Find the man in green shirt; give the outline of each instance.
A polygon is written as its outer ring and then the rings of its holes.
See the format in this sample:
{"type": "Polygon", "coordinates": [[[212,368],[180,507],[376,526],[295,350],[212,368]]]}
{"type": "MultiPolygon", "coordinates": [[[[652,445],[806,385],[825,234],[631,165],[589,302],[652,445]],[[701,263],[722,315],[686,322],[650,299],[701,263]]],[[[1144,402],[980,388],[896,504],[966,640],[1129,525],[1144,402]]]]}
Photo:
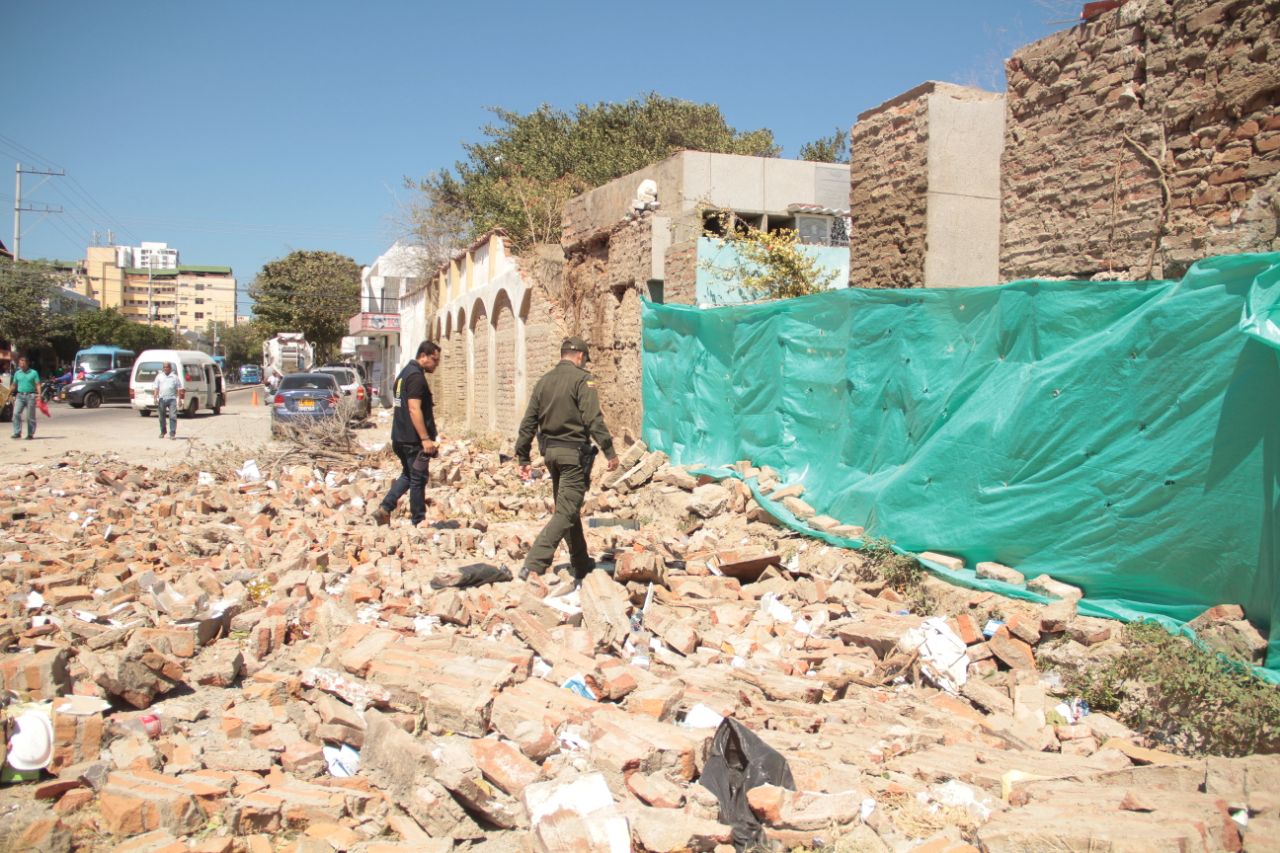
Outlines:
{"type": "Polygon", "coordinates": [[[29,362],[26,356],[19,357],[18,370],[13,374],[12,385],[16,398],[13,416],[12,439],[16,440],[21,438],[21,423],[25,411],[27,421],[27,440],[31,440],[34,436],[36,424],[36,404],[39,388],[39,374],[29,367],[29,362]]]}
{"type": "Polygon", "coordinates": [[[522,479],[531,477],[531,446],[536,431],[545,463],[552,479],[555,502],[554,513],[532,546],[526,558],[521,576],[544,573],[551,564],[560,541],[567,541],[574,576],[580,580],[595,567],[589,554],[579,514],[584,500],[595,455],[590,443],[593,439],[608,460],[608,471],[618,468],[618,458],[600,409],[595,377],[582,367],[589,359],[589,348],[581,337],[569,337],[562,342],[560,363],[543,376],[535,386],[520,428],[514,451],[522,479]]]}

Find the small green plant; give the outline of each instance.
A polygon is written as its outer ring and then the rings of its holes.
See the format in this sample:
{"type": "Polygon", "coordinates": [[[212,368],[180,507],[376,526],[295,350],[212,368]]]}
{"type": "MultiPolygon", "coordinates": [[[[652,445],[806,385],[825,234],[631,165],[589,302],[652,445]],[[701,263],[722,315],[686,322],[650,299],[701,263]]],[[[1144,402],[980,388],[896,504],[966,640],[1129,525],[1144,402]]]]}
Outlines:
{"type": "Polygon", "coordinates": [[[885,582],[887,586],[904,596],[911,612],[922,614],[930,611],[931,603],[923,585],[925,572],[913,555],[901,554],[894,550],[892,541],[884,537],[866,539],[861,553],[866,562],[860,572],[872,571],[885,582]]]}
{"type": "Polygon", "coordinates": [[[711,215],[708,222],[715,227],[707,229],[706,234],[721,240],[736,253],[733,262],[723,265],[712,260],[700,261],[700,267],[711,275],[740,288],[744,293],[766,299],[784,299],[808,295],[824,291],[832,284],[837,274],[822,268],[814,257],[803,252],[798,232],[792,229],[762,231],[736,220],[731,213],[722,211],[711,215]]]}
{"type": "Polygon", "coordinates": [[[1171,751],[1192,755],[1205,754],[1230,756],[1280,752],[1280,689],[1253,676],[1244,666],[1169,633],[1156,622],[1127,624],[1121,636],[1127,651],[1115,659],[1067,675],[1066,689],[1086,700],[1096,710],[1113,712],[1127,725],[1171,751]]]}

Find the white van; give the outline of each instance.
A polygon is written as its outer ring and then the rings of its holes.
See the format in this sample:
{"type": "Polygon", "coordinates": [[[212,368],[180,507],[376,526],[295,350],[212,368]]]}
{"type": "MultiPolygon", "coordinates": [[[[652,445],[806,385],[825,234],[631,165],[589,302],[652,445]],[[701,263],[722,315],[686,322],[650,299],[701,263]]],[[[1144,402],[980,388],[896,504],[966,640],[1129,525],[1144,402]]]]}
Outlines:
{"type": "Polygon", "coordinates": [[[201,408],[211,409],[216,416],[225,403],[225,382],[221,370],[208,354],[193,350],[154,349],[142,352],[133,365],[129,391],[132,406],[145,418],[158,408],[154,395],[154,380],[166,362],[174,366],[174,370],[182,376],[185,395],[179,414],[190,418],[201,408]]]}

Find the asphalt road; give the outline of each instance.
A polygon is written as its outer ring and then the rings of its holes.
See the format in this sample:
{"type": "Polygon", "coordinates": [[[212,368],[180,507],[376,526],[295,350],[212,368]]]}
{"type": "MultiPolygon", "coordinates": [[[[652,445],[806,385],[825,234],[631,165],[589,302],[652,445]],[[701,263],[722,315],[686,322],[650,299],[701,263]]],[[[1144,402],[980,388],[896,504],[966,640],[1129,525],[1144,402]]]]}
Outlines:
{"type": "Polygon", "coordinates": [[[142,417],[127,403],[104,404],[98,409],[74,409],[64,403],[50,403],[51,418],[38,414],[36,435],[33,441],[10,439],[12,423],[0,424],[0,463],[49,460],[73,450],[117,452],[126,458],[150,464],[174,462],[227,442],[249,450],[270,441],[270,414],[260,385],[230,389],[227,403],[218,416],[204,409],[193,418],[178,417],[177,440],[160,440],[157,416],[142,417]],[[258,405],[252,405],[255,391],[258,405]]]}

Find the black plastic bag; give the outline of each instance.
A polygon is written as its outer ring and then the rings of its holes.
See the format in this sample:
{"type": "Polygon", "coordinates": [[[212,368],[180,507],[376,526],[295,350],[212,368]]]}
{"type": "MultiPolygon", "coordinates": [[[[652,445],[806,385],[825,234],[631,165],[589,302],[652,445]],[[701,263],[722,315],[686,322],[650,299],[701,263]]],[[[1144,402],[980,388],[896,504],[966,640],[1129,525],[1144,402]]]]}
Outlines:
{"type": "Polygon", "coordinates": [[[463,567],[457,570],[439,574],[432,578],[430,585],[433,589],[456,588],[466,588],[508,581],[512,581],[512,574],[506,566],[495,566],[483,563],[475,563],[463,567]]]}
{"type": "Polygon", "coordinates": [[[765,843],[764,829],[747,804],[747,791],[753,787],[770,784],[795,791],[795,784],[786,759],[737,720],[727,717],[722,720],[713,739],[710,756],[706,762],[700,783],[718,797],[720,822],[731,826],[734,846],[740,852],[765,843]]]}

